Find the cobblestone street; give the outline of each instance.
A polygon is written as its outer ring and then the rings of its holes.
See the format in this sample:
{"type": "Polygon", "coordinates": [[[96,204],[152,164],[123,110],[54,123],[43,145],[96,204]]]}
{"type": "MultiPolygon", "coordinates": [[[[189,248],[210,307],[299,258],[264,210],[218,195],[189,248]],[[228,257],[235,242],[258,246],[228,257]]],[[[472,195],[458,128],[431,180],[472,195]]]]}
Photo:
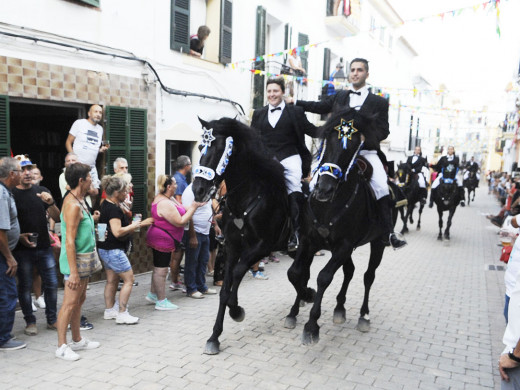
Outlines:
{"type": "MultiPolygon", "coordinates": [[[[503,270],[489,270],[489,265],[500,265],[497,229],[485,218],[485,214],[498,212],[498,202],[481,187],[471,207],[459,208],[454,216],[450,242],[437,242],[437,213],[432,209],[425,208],[420,232],[411,226],[407,238],[409,245],[401,251],[386,251],[371,292],[371,331],[362,334],[355,329],[363,295],[363,273],[368,262],[368,247],[359,248],[353,255],[357,269],[347,295],[347,321],[341,325],[332,324],[332,313],[342,278],[339,272],[326,294],[322,308],[320,342],[311,347],[300,344],[303,325],[307,320],[310,304],[301,309],[296,329],[286,330],[282,323],[296,295],[285,273],[292,260],[284,256],[278,264],[270,263],[265,266],[269,281],[254,280],[246,276],[239,293],[239,302],[246,312],[245,321],[236,324],[226,315],[219,356],[207,356],[202,353],[206,340],[210,336],[217,310],[218,296],[207,296],[201,300],[189,299],[178,291],[166,294],[180,309],[169,312],[156,311],[144,298],[149,289],[150,274],[139,275],[130,300],[130,313],[140,317],[139,324],[132,326],[116,325],[114,321],[103,320],[103,283],[92,283],[83,312],[96,327],[82,335],[102,343],[100,349],[80,352],[81,360],[72,363],[54,358],[57,341],[56,333],[46,329],[43,309],[37,312],[39,334],[33,337],[25,336],[22,312],[17,312],[13,334],[28,344],[27,349],[1,353],[0,358],[0,388],[58,389],[75,387],[85,389],[275,389],[286,390],[309,389],[499,389],[500,381],[496,362],[502,349],[501,340],[505,325],[502,313],[504,291],[503,270]]],[[[327,251],[324,257],[315,257],[310,285],[315,287],[317,274],[331,255],[327,251]]],[[[60,289],[59,305],[63,296],[60,289]]]]}

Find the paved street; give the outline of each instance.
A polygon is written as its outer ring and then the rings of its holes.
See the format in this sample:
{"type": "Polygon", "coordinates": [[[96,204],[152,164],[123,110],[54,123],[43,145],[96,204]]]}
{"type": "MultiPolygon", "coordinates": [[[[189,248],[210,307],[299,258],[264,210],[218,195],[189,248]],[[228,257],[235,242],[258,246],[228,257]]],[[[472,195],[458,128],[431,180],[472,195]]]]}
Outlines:
{"type": "MultiPolygon", "coordinates": [[[[83,332],[84,336],[103,343],[100,349],[80,352],[82,359],[76,362],[65,362],[54,357],[57,341],[56,333],[46,329],[42,309],[37,312],[39,334],[33,338],[23,335],[24,322],[21,312],[17,312],[14,333],[19,339],[28,341],[27,349],[0,354],[0,388],[55,389],[77,387],[84,389],[284,389],[471,389],[500,388],[496,359],[502,348],[501,338],[505,325],[502,314],[503,298],[503,271],[488,271],[488,264],[500,265],[497,230],[485,217],[485,213],[498,211],[498,205],[483,187],[477,194],[476,202],[469,207],[456,209],[450,243],[437,241],[437,214],[431,208],[424,211],[421,232],[410,227],[409,246],[398,252],[387,250],[377,274],[371,296],[371,332],[363,334],[355,329],[363,294],[362,275],[366,267],[368,248],[360,248],[353,254],[357,270],[347,295],[347,322],[341,325],[332,324],[332,312],[341,280],[339,273],[326,294],[322,309],[320,343],[311,347],[300,345],[302,328],[308,317],[309,304],[301,310],[296,330],[283,328],[284,319],[294,298],[293,289],[285,276],[291,260],[285,256],[279,264],[270,263],[265,267],[270,280],[260,281],[246,277],[239,294],[240,303],[246,311],[246,319],[238,324],[226,316],[219,355],[208,356],[201,353],[211,332],[217,308],[218,296],[209,296],[202,300],[189,299],[179,292],[168,292],[168,297],[181,308],[171,312],[156,311],[144,299],[149,287],[150,274],[138,275],[139,286],[133,290],[130,306],[131,313],[140,317],[140,323],[133,326],[116,325],[114,321],[103,320],[103,283],[91,284],[84,313],[95,326],[93,330],[83,332]]],[[[330,256],[315,258],[311,285],[315,286],[316,274],[330,256]]]]}

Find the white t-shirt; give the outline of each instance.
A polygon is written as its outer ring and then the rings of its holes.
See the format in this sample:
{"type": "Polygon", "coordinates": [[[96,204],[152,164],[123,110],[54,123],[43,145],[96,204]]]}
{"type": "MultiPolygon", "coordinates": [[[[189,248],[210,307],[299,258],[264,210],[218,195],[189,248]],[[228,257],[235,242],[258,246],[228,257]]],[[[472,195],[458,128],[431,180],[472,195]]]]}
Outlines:
{"type": "Polygon", "coordinates": [[[518,342],[520,338],[520,273],[518,273],[516,277],[516,281],[515,286],[513,290],[510,295],[510,298],[508,312],[508,316],[509,320],[503,337],[503,342],[505,345],[504,353],[512,352],[518,342]]]}
{"type": "MultiPolygon", "coordinates": [[[[193,223],[195,232],[206,235],[209,235],[211,224],[213,211],[212,209],[211,202],[207,202],[204,206],[198,208],[195,212],[192,218],[193,223]]],[[[192,189],[192,184],[190,184],[184,191],[182,195],[182,203],[185,209],[187,210],[189,206],[193,203],[194,199],[194,195],[192,189]]]]}
{"type": "Polygon", "coordinates": [[[74,122],[69,132],[69,133],[75,137],[73,145],[73,151],[78,157],[79,162],[92,166],[95,165],[97,156],[100,148],[103,135],[103,129],[99,124],[93,125],[86,119],[79,119],[74,122]]]}

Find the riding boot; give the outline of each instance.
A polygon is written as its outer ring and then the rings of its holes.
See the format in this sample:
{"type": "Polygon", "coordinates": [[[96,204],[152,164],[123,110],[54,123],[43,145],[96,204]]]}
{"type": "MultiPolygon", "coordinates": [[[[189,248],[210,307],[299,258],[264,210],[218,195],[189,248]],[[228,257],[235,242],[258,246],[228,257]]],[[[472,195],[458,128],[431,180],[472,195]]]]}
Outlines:
{"type": "Polygon", "coordinates": [[[289,208],[292,228],[291,233],[290,239],[288,243],[288,251],[290,252],[294,251],[298,248],[299,242],[300,216],[302,206],[304,199],[302,192],[294,192],[288,195],[289,203],[289,208]]]}
{"type": "Polygon", "coordinates": [[[465,207],[465,191],[464,187],[460,186],[458,188],[459,192],[460,204],[461,207],[465,207]]]}
{"type": "Polygon", "coordinates": [[[383,241],[387,246],[391,246],[395,249],[399,249],[405,246],[407,242],[398,238],[395,234],[393,228],[392,214],[391,205],[391,200],[389,195],[383,197],[376,202],[377,209],[381,222],[383,230],[383,241]]]}
{"type": "Polygon", "coordinates": [[[430,195],[430,199],[429,208],[432,208],[433,206],[436,195],[436,188],[431,188],[430,195]]]}

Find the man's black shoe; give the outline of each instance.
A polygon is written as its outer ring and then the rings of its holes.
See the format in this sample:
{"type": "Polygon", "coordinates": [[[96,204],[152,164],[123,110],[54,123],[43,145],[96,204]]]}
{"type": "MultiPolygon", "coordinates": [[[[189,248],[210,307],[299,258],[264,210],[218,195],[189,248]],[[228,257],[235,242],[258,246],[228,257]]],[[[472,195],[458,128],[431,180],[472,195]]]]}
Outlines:
{"type": "Polygon", "coordinates": [[[465,207],[465,201],[463,200],[460,201],[460,206],[463,207],[465,207]]]}
{"type": "Polygon", "coordinates": [[[88,321],[86,317],[85,316],[81,316],[80,329],[81,330],[90,330],[94,328],[94,326],[90,323],[88,321]]]}
{"type": "Polygon", "coordinates": [[[391,233],[393,234],[390,234],[389,241],[390,245],[394,248],[394,250],[400,249],[408,244],[407,243],[407,242],[398,238],[395,233],[391,233]]]}
{"type": "Polygon", "coordinates": [[[288,246],[287,248],[289,252],[292,252],[297,250],[299,243],[298,237],[297,234],[294,234],[291,238],[288,244],[288,246]]]}
{"type": "Polygon", "coordinates": [[[431,199],[429,204],[429,208],[433,208],[433,203],[434,205],[433,199],[431,199]]]}
{"type": "Polygon", "coordinates": [[[421,198],[420,200],[420,204],[423,205],[427,204],[426,203],[426,199],[425,198],[421,198]]]}

